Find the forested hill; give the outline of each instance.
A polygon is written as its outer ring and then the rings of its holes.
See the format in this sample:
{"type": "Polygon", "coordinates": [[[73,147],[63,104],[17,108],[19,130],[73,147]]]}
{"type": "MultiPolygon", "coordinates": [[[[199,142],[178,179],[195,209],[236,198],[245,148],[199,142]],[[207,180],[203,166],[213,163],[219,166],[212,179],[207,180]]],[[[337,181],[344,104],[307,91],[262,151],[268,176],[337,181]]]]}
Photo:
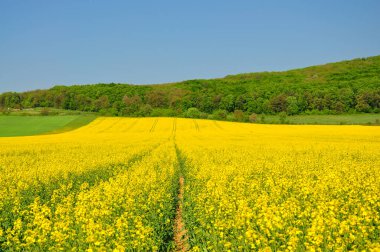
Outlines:
{"type": "Polygon", "coordinates": [[[327,114],[365,112],[380,112],[380,56],[376,56],[281,72],[266,72],[232,75],[223,78],[203,80],[191,80],[175,83],[151,85],[105,84],[62,86],[56,86],[47,90],[38,90],[20,93],[4,93],[0,95],[0,106],[4,112],[9,108],[53,107],[73,110],[92,111],[110,115],[143,116],[180,116],[212,118],[224,119],[228,117],[238,120],[242,120],[252,114],[274,114],[278,113],[297,114],[315,114],[322,113],[327,114]]]}

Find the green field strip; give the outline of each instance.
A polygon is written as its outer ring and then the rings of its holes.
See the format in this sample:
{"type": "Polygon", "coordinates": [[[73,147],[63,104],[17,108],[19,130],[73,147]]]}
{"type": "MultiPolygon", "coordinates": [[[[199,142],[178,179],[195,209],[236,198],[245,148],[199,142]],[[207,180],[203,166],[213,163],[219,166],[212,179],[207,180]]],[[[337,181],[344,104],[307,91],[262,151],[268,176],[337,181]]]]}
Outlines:
{"type": "Polygon", "coordinates": [[[88,124],[93,121],[97,117],[92,115],[86,116],[70,115],[64,116],[0,116],[0,137],[28,136],[32,135],[47,134],[55,134],[62,133],[73,130],[88,124]]]}
{"type": "MultiPolygon", "coordinates": [[[[352,114],[330,115],[298,115],[286,116],[285,120],[285,124],[301,124],[324,125],[380,125],[380,113],[367,113],[365,114],[352,114]]],[[[280,120],[278,115],[265,115],[265,120],[260,119],[261,117],[263,115],[259,115],[256,117],[260,118],[256,121],[259,123],[268,124],[280,124],[280,120]]]]}
{"type": "Polygon", "coordinates": [[[76,129],[87,125],[96,119],[98,117],[91,115],[87,116],[79,116],[75,119],[67,124],[63,127],[52,131],[47,132],[44,134],[58,134],[74,130],[76,129]]]}

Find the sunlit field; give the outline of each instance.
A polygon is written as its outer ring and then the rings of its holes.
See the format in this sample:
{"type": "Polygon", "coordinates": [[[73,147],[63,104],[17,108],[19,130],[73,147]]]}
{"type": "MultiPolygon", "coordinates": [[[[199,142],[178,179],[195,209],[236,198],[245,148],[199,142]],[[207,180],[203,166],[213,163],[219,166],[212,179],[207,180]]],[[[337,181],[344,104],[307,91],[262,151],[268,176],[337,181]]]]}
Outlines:
{"type": "Polygon", "coordinates": [[[244,251],[253,250],[276,251],[339,251],[380,249],[380,126],[307,126],[250,124],[201,120],[166,118],[99,118],[86,126],[66,133],[51,135],[0,138],[0,251],[122,251],[129,250],[152,251],[180,250],[203,251],[244,251]]]}

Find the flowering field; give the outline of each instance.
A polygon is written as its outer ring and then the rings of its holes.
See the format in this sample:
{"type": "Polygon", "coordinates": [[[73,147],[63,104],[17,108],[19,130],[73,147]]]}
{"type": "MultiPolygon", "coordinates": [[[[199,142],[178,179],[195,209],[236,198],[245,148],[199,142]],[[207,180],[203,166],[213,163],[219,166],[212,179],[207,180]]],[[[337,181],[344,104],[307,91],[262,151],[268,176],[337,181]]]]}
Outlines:
{"type": "Polygon", "coordinates": [[[299,251],[308,250],[324,251],[375,250],[380,248],[380,126],[320,126],[260,125],[201,120],[166,118],[99,118],[86,126],[64,134],[6,138],[0,138],[0,250],[11,251],[111,251],[138,250],[145,251],[188,250],[197,251],[254,250],[299,251]]]}

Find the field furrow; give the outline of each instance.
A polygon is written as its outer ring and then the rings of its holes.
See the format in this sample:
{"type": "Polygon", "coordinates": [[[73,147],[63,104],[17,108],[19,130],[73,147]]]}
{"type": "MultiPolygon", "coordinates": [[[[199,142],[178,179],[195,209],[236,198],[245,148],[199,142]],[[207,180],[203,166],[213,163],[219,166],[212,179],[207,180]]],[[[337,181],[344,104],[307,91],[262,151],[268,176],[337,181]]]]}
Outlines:
{"type": "Polygon", "coordinates": [[[312,126],[262,125],[175,118],[99,118],[86,126],[63,134],[26,137],[0,138],[0,251],[123,251],[127,250],[150,251],[246,251],[250,250],[299,251],[330,251],[375,250],[380,248],[380,128],[360,126],[312,126]]]}

